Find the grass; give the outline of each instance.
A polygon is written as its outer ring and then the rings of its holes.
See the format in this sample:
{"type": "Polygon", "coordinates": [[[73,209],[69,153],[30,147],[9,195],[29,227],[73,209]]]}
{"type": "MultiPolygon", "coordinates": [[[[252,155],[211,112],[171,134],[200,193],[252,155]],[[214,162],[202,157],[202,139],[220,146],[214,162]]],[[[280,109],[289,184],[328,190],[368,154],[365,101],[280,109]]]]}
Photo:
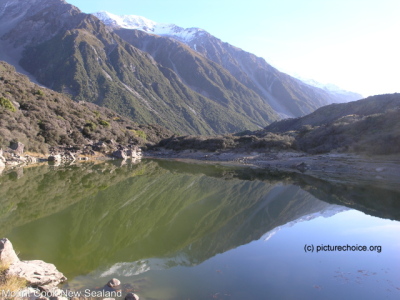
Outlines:
{"type": "MultiPolygon", "coordinates": [[[[27,282],[25,279],[15,276],[7,274],[7,271],[9,267],[2,264],[0,264],[0,291],[2,292],[9,293],[14,293],[19,291],[27,287],[27,282]]],[[[9,298],[4,298],[7,299],[9,298]]]]}

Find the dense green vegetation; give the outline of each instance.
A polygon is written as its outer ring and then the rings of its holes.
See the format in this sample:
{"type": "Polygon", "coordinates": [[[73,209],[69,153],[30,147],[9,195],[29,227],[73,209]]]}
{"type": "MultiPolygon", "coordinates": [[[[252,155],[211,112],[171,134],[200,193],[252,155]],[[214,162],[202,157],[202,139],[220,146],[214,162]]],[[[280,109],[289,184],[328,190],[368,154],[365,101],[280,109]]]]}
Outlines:
{"type": "Polygon", "coordinates": [[[112,140],[121,144],[135,144],[143,146],[148,143],[154,143],[171,135],[169,131],[157,125],[140,125],[121,116],[111,110],[86,102],[74,102],[65,95],[35,85],[26,77],[17,73],[13,67],[0,61],[0,147],[8,147],[11,141],[19,141],[25,144],[27,151],[47,152],[49,146],[70,145],[79,148],[89,143],[112,140]]]}

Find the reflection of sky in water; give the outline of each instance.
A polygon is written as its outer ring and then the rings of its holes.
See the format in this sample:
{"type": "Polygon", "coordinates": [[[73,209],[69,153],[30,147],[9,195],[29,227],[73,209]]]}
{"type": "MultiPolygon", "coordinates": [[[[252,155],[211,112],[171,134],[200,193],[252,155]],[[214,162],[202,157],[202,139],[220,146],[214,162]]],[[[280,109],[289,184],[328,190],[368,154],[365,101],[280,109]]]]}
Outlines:
{"type": "MultiPolygon", "coordinates": [[[[143,299],[295,299],[400,299],[400,293],[400,243],[399,238],[400,222],[376,218],[354,210],[341,212],[329,218],[320,217],[283,227],[267,240],[262,239],[218,255],[197,266],[191,267],[176,267],[165,269],[150,266],[157,260],[147,262],[151,268],[142,267],[145,272],[134,276],[120,277],[121,281],[133,284],[143,299]],[[351,245],[382,246],[382,252],[333,252],[305,253],[304,244],[312,245],[351,245]]],[[[107,282],[103,275],[113,276],[112,272],[107,273],[103,271],[93,275],[100,281],[107,282]]],[[[158,260],[158,267],[163,264],[158,260]]]]}

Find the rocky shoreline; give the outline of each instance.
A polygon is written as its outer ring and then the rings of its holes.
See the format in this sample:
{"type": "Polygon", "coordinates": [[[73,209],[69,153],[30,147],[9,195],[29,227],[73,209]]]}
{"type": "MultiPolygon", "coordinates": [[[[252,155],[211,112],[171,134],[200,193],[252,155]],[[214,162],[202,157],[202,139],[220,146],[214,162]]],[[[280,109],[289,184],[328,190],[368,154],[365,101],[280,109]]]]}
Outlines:
{"type": "MultiPolygon", "coordinates": [[[[13,248],[12,244],[6,237],[0,240],[0,265],[2,269],[0,276],[0,299],[16,299],[39,300],[75,300],[88,298],[105,299],[109,300],[122,297],[121,282],[115,278],[111,279],[104,287],[94,290],[87,289],[84,291],[61,290],[58,286],[68,280],[62,273],[58,271],[54,265],[40,260],[22,261],[19,259],[13,248]],[[20,281],[19,288],[15,283],[15,277],[20,281]]],[[[129,291],[124,298],[126,300],[139,300],[139,296],[129,291]]]]}
{"type": "Polygon", "coordinates": [[[292,172],[305,174],[325,180],[334,182],[347,183],[371,184],[394,189],[399,189],[398,184],[400,181],[400,155],[365,156],[361,155],[345,153],[332,153],[317,155],[312,155],[302,152],[295,151],[257,152],[235,152],[231,151],[221,152],[207,152],[191,150],[178,151],[168,150],[146,151],[143,157],[147,158],[166,159],[214,164],[223,164],[261,168],[272,171],[292,172]]]}
{"type": "Polygon", "coordinates": [[[125,160],[127,159],[138,160],[142,158],[179,160],[194,163],[221,164],[265,169],[269,171],[293,172],[309,175],[321,179],[334,182],[347,183],[371,184],[394,189],[399,189],[398,184],[400,180],[400,155],[362,155],[350,153],[309,154],[304,152],[291,150],[279,150],[267,152],[231,151],[233,150],[211,152],[199,150],[174,150],[159,148],[143,152],[138,146],[132,145],[124,146],[109,140],[109,142],[99,142],[84,151],[77,151],[70,147],[60,147],[50,149],[50,155],[30,155],[24,154],[24,145],[18,142],[4,151],[0,148],[0,174],[7,168],[19,167],[44,162],[50,162],[57,166],[63,163],[70,163],[81,161],[117,159],[125,160]]]}
{"type": "Polygon", "coordinates": [[[119,159],[124,160],[128,159],[137,160],[144,158],[177,160],[195,163],[220,164],[242,166],[264,169],[268,171],[275,171],[306,174],[324,180],[343,183],[359,183],[371,184],[394,189],[398,189],[398,182],[400,182],[400,155],[379,155],[371,156],[348,153],[309,154],[301,151],[283,150],[266,152],[248,151],[217,151],[213,152],[198,150],[173,150],[160,148],[143,152],[138,146],[133,145],[123,146],[111,141],[107,142],[98,142],[85,151],[77,151],[70,147],[60,147],[50,149],[50,155],[30,155],[24,154],[24,145],[20,143],[11,144],[9,148],[4,151],[0,148],[0,174],[8,168],[21,167],[38,163],[50,162],[57,166],[63,163],[71,163],[79,161],[119,159]]]}
{"type": "Polygon", "coordinates": [[[30,154],[24,153],[24,144],[19,142],[11,143],[9,148],[5,150],[0,149],[0,175],[6,168],[20,167],[45,162],[50,162],[56,165],[63,163],[69,163],[79,161],[86,161],[96,159],[102,160],[111,159],[139,159],[143,156],[141,148],[135,145],[129,145],[125,146],[118,144],[111,140],[109,143],[103,142],[99,142],[90,146],[83,150],[77,150],[72,147],[51,147],[49,155],[39,154],[30,154]]]}

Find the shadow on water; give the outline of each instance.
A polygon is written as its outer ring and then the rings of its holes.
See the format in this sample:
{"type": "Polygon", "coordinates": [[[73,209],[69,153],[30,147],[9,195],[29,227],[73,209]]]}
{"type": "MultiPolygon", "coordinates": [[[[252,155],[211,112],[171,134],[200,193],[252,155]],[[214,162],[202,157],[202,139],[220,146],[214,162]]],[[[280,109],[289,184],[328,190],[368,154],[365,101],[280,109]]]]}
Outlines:
{"type": "Polygon", "coordinates": [[[347,206],[378,217],[400,220],[400,192],[364,186],[334,184],[303,175],[283,173],[269,173],[265,170],[194,164],[158,160],[146,160],[140,163],[117,166],[121,162],[87,163],[77,166],[63,166],[59,167],[43,166],[14,171],[0,177],[0,233],[11,240],[23,259],[41,259],[53,263],[69,277],[86,274],[101,267],[109,267],[119,262],[132,262],[153,258],[168,258],[168,266],[179,265],[196,265],[218,254],[260,238],[267,232],[304,216],[337,209],[333,204],[347,206]]]}

